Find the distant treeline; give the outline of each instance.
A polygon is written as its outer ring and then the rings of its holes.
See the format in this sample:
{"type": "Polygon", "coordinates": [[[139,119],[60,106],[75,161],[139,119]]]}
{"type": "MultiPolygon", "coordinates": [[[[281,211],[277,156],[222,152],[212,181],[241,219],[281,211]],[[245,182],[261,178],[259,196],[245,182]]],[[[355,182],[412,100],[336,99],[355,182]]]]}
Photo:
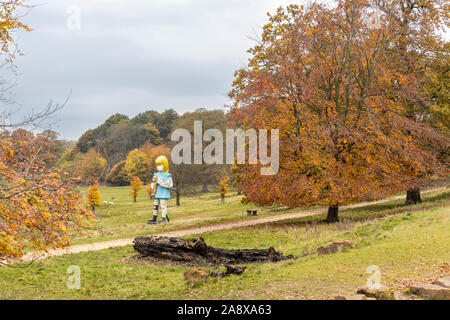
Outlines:
{"type": "MultiPolygon", "coordinates": [[[[139,176],[144,183],[148,183],[154,171],[154,159],[159,155],[164,154],[170,158],[170,148],[174,145],[170,140],[171,133],[178,128],[184,128],[193,133],[193,127],[194,121],[202,121],[204,130],[211,128],[218,129],[224,132],[230,117],[222,110],[212,110],[200,109],[180,115],[172,108],[161,113],[152,110],[141,113],[130,119],[127,115],[115,114],[110,117],[101,125],[84,133],[72,148],[66,149],[59,158],[56,165],[73,176],[79,177],[82,184],[90,184],[97,181],[111,185],[128,185],[133,176],[139,176]]],[[[176,166],[172,164],[171,169],[175,176],[175,187],[181,189],[191,186],[201,185],[203,191],[207,191],[207,184],[217,184],[219,176],[223,175],[224,166],[218,165],[209,166],[203,165],[193,165],[189,169],[182,165],[176,166]]]]}

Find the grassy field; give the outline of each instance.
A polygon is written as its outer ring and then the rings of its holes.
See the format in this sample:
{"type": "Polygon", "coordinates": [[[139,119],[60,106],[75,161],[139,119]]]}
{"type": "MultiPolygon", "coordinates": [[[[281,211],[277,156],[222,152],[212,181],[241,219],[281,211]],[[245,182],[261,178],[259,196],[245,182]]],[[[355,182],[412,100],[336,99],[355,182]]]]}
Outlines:
{"type": "MultiPolygon", "coordinates": [[[[79,244],[134,237],[133,236],[154,234],[169,231],[197,227],[229,221],[249,219],[246,215],[246,210],[256,208],[250,204],[243,205],[240,201],[243,196],[237,196],[235,192],[227,196],[225,205],[221,203],[219,193],[199,194],[181,197],[181,206],[177,207],[174,199],[169,200],[168,211],[172,223],[160,225],[147,225],[146,221],[153,216],[153,202],[149,198],[145,189],[141,190],[137,202],[133,203],[130,193],[130,187],[100,187],[102,201],[113,202],[115,205],[104,205],[97,208],[95,221],[89,229],[83,230],[81,234],[72,234],[73,244],[79,244]]],[[[258,208],[258,217],[270,216],[298,210],[300,209],[293,209],[273,207],[258,208]]],[[[83,199],[87,188],[82,188],[83,199]]]]}
{"type": "MultiPolygon", "coordinates": [[[[309,254],[300,258],[279,263],[251,264],[243,275],[210,280],[194,287],[188,286],[183,279],[183,273],[190,267],[163,263],[137,262],[131,258],[136,254],[131,246],[51,258],[36,262],[27,268],[7,267],[0,268],[0,299],[220,299],[328,299],[335,296],[354,293],[356,287],[365,284],[368,276],[366,270],[368,266],[375,265],[381,269],[381,282],[402,290],[409,282],[430,280],[450,273],[450,191],[423,195],[424,202],[420,205],[404,207],[402,200],[341,211],[342,222],[335,224],[324,224],[319,221],[324,217],[319,216],[297,219],[257,226],[211,232],[202,234],[209,245],[227,248],[266,248],[271,246],[286,254],[309,254]],[[357,243],[356,248],[325,256],[320,256],[314,253],[317,247],[333,240],[346,238],[357,243]],[[66,286],[67,268],[72,265],[80,266],[81,273],[81,290],[69,290],[66,286]]],[[[192,198],[191,202],[202,203],[198,212],[191,211],[192,215],[206,214],[208,206],[219,207],[220,201],[215,194],[203,195],[200,200],[192,198]]],[[[126,206],[123,202],[121,211],[114,208],[109,209],[98,223],[113,228],[112,220],[107,223],[107,219],[119,219],[126,206]]],[[[243,208],[236,199],[230,199],[222,208],[222,215],[226,220],[228,212],[234,212],[242,217],[243,208]]],[[[146,217],[143,212],[146,204],[142,201],[135,206],[143,206],[134,213],[146,217]]],[[[188,218],[190,214],[180,211],[180,217],[188,218]]],[[[190,199],[184,199],[187,208],[190,199]]],[[[108,201],[121,200],[103,198],[108,201]]]]}

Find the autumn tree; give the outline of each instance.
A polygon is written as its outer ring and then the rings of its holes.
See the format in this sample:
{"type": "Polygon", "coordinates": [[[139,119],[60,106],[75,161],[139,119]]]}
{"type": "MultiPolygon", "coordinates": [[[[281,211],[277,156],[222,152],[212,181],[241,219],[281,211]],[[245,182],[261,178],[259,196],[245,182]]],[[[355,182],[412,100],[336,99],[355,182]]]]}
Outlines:
{"type": "Polygon", "coordinates": [[[73,188],[74,180],[62,175],[47,165],[48,158],[44,151],[51,147],[51,140],[35,137],[32,133],[16,135],[3,131],[0,135],[0,263],[19,259],[29,250],[37,251],[46,250],[50,248],[61,248],[69,245],[69,238],[68,229],[80,229],[84,223],[84,219],[92,216],[81,206],[79,192],[73,188]]]}
{"type": "Polygon", "coordinates": [[[128,185],[129,181],[129,178],[125,169],[126,161],[122,161],[113,166],[113,167],[106,177],[106,182],[114,186],[123,186],[128,185]]]}
{"type": "Polygon", "coordinates": [[[98,182],[94,182],[93,184],[88,187],[87,200],[88,205],[91,209],[94,213],[95,211],[95,207],[101,205],[101,196],[98,182]]]}
{"type": "Polygon", "coordinates": [[[226,171],[224,170],[220,178],[219,185],[219,191],[221,199],[221,202],[224,203],[225,201],[225,197],[229,192],[229,187],[230,179],[226,171]]]}
{"type": "Polygon", "coordinates": [[[424,120],[433,127],[444,132],[450,132],[450,72],[449,68],[450,64],[450,42],[447,42],[436,50],[436,54],[425,67],[424,73],[423,88],[429,99],[429,108],[427,114],[421,116],[420,118],[424,120]]]}
{"type": "Polygon", "coordinates": [[[53,156],[54,154],[55,159],[60,159],[64,153],[68,150],[73,150],[75,143],[74,141],[68,141],[60,139],[58,133],[52,130],[48,129],[46,129],[38,134],[38,136],[42,136],[54,142],[54,148],[52,151],[53,156]]]}
{"type": "MultiPolygon", "coordinates": [[[[445,0],[392,0],[378,1],[374,0],[368,2],[378,7],[389,22],[389,27],[397,32],[398,37],[392,44],[388,50],[391,58],[391,68],[395,69],[398,74],[404,77],[412,77],[416,80],[411,85],[411,98],[405,102],[405,108],[401,111],[410,120],[429,125],[441,131],[441,134],[448,136],[449,93],[448,88],[448,66],[449,46],[448,39],[443,36],[444,29],[449,27],[449,15],[450,3],[445,0]]],[[[411,133],[420,147],[430,152],[434,152],[442,163],[448,166],[449,160],[448,149],[445,144],[438,143],[423,132],[417,134],[413,130],[411,133]]],[[[407,192],[406,204],[413,204],[421,201],[420,192],[421,181],[413,180],[407,192]]]]}
{"type": "Polygon", "coordinates": [[[54,153],[55,145],[54,141],[51,140],[44,136],[39,135],[35,136],[32,132],[20,128],[11,132],[10,137],[14,144],[15,157],[17,161],[25,161],[30,155],[30,150],[39,150],[39,155],[42,166],[48,169],[54,167],[56,160],[56,156],[54,153]],[[27,141],[27,144],[21,144],[20,141],[27,141]]]}
{"type": "Polygon", "coordinates": [[[125,171],[128,176],[129,180],[136,176],[140,178],[143,182],[148,180],[148,163],[146,154],[142,152],[137,149],[130,151],[127,157],[124,168],[125,171]]]}
{"type": "MultiPolygon", "coordinates": [[[[53,248],[61,248],[69,245],[69,229],[79,229],[83,226],[85,218],[90,218],[90,214],[80,204],[80,194],[73,186],[74,180],[52,169],[56,157],[54,155],[55,145],[53,141],[45,136],[36,137],[33,133],[23,130],[24,127],[38,128],[49,116],[60,110],[63,105],[50,105],[38,112],[32,112],[20,120],[12,121],[10,115],[16,110],[8,111],[4,108],[0,113],[0,264],[16,261],[20,261],[26,252],[46,250],[53,248]]],[[[20,53],[14,40],[13,33],[22,30],[31,31],[21,20],[16,10],[24,6],[24,1],[12,0],[0,3],[0,58],[5,62],[1,65],[14,68],[13,62],[16,55],[20,53]]],[[[9,92],[10,84],[6,79],[0,78],[0,101],[6,105],[11,103],[9,92]]]]}
{"type": "Polygon", "coordinates": [[[143,183],[139,177],[137,176],[136,176],[132,178],[131,183],[131,187],[132,191],[131,193],[133,198],[133,202],[136,203],[137,196],[139,191],[142,189],[143,183]]]}
{"type": "Polygon", "coordinates": [[[101,156],[99,152],[92,149],[82,156],[82,157],[77,163],[75,168],[74,175],[81,178],[84,183],[91,184],[97,181],[102,179],[105,173],[107,167],[107,163],[106,159],[101,156]]]}
{"type": "Polygon", "coordinates": [[[292,5],[271,15],[256,46],[252,48],[248,67],[237,71],[231,96],[234,100],[232,111],[233,123],[244,128],[279,129],[280,149],[280,169],[276,175],[260,176],[260,165],[239,165],[235,172],[238,186],[249,200],[261,205],[280,204],[289,206],[314,205],[329,205],[327,221],[338,221],[338,206],[362,200],[376,199],[427,181],[437,174],[448,174],[448,168],[442,165],[434,152],[420,147],[419,137],[426,137],[431,141],[449,146],[449,139],[432,129],[405,116],[405,110],[412,101],[420,98],[414,73],[406,74],[396,67],[397,61],[390,55],[392,46],[401,38],[401,30],[396,27],[394,18],[390,17],[378,28],[370,28],[367,1],[349,0],[339,2],[334,9],[317,3],[306,9],[292,5]]]}
{"type": "MultiPolygon", "coordinates": [[[[66,149],[57,160],[55,164],[56,167],[69,174],[69,175],[73,175],[74,172],[76,168],[76,159],[75,154],[73,149],[66,149]]],[[[81,160],[81,157],[79,157],[78,160],[81,160]]]]}
{"type": "Polygon", "coordinates": [[[21,0],[12,0],[8,1],[2,2],[0,10],[0,22],[1,20],[0,28],[2,47],[1,46],[2,53],[7,61],[11,62],[16,58],[16,54],[20,53],[18,49],[17,45],[13,37],[14,32],[21,31],[19,30],[31,31],[31,28],[27,25],[23,23],[18,15],[17,11],[21,8],[26,7],[25,1],[21,0]]]}

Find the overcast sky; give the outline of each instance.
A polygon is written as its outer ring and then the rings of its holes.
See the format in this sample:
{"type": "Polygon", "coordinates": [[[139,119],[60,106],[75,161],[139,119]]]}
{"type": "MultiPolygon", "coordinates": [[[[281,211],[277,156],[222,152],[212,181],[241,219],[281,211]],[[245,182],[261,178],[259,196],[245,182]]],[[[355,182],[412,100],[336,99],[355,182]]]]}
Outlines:
{"type": "Polygon", "coordinates": [[[50,101],[63,102],[72,89],[72,94],[66,107],[58,113],[53,129],[59,132],[65,139],[78,139],[83,132],[100,124],[111,115],[118,112],[132,116],[149,109],[163,110],[172,108],[181,113],[199,108],[223,108],[228,101],[227,93],[230,89],[235,70],[246,65],[248,56],[246,50],[254,45],[248,36],[254,36],[267,21],[267,11],[273,12],[278,6],[301,1],[289,0],[37,0],[32,0],[37,6],[24,19],[34,30],[30,33],[20,33],[18,39],[19,45],[25,55],[18,58],[19,75],[15,89],[15,99],[21,106],[22,114],[45,106],[50,101]],[[80,12],[80,29],[76,29],[76,11],[78,7],[80,12]]]}

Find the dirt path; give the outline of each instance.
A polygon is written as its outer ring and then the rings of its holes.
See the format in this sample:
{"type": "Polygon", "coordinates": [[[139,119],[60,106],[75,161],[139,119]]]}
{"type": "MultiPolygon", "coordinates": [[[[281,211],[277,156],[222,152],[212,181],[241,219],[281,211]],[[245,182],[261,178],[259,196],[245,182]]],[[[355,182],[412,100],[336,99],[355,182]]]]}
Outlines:
{"type": "MultiPolygon", "coordinates": [[[[278,215],[279,216],[273,216],[248,220],[233,221],[224,223],[193,228],[181,230],[177,230],[164,233],[158,233],[157,236],[177,237],[181,237],[192,234],[201,234],[206,232],[236,228],[286,220],[290,219],[317,215],[326,212],[326,208],[320,208],[311,210],[278,215]]],[[[95,243],[71,246],[64,249],[51,250],[45,254],[30,253],[24,257],[23,261],[28,262],[34,260],[43,259],[50,256],[57,256],[92,251],[96,251],[116,247],[120,247],[133,244],[134,238],[128,238],[95,243]]],[[[362,202],[357,204],[339,207],[341,210],[361,207],[396,200],[405,199],[405,194],[376,201],[368,202],[362,202]]],[[[447,189],[446,187],[421,191],[424,194],[439,191],[447,189]]]]}

